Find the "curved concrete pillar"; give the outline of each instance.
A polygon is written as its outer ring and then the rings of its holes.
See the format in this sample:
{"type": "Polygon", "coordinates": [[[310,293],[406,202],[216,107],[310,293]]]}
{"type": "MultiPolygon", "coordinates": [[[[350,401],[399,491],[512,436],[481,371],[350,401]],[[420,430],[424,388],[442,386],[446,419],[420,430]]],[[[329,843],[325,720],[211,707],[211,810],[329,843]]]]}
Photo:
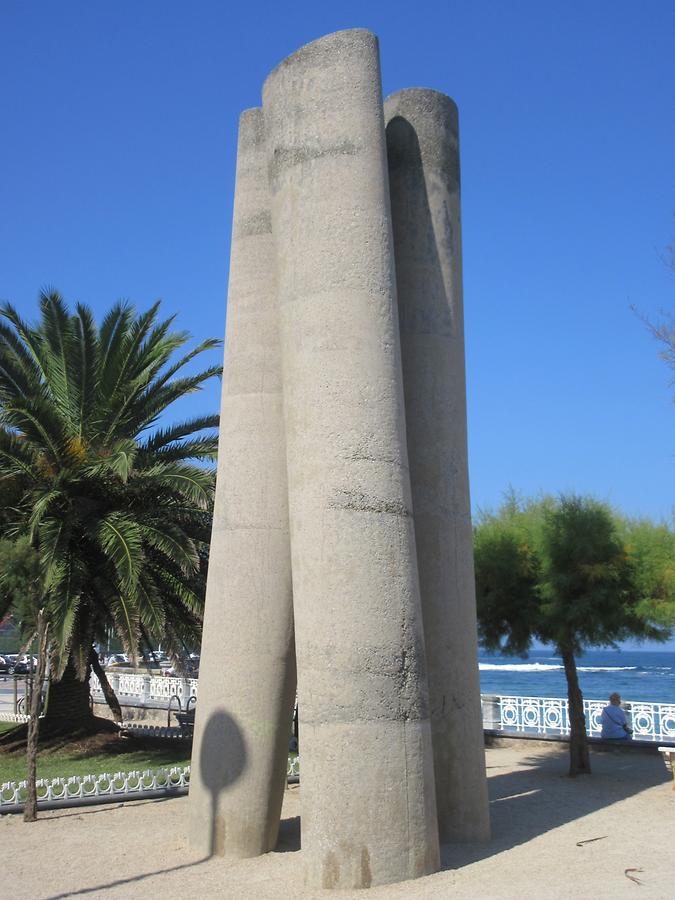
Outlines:
{"type": "Polygon", "coordinates": [[[393,95],[385,102],[386,128],[407,426],[407,437],[428,670],[439,828],[442,841],[487,840],[490,832],[477,654],[477,632],[468,474],[460,216],[460,188],[457,108],[450,98],[433,90],[407,89],[393,95]]]}
{"type": "Polygon", "coordinates": [[[338,32],[308,45],[281,63],[264,83],[263,98],[268,147],[280,311],[297,652],[302,768],[302,852],[309,887],[357,888],[412,878],[438,870],[439,857],[423,640],[407,460],[377,38],[365,30],[338,32]]]}
{"type": "Polygon", "coordinates": [[[235,857],[251,857],[275,848],[285,781],[295,688],[295,667],[285,454],[275,280],[262,109],[251,109],[242,113],[239,134],[220,427],[218,471],[203,636],[190,794],[190,832],[192,845],[203,852],[235,857]]]}

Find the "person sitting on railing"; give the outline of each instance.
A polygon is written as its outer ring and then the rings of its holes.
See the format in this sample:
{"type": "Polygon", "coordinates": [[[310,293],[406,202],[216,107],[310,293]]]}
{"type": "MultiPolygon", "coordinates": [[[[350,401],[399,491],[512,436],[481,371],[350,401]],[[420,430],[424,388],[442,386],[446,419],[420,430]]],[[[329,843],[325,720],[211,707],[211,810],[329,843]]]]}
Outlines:
{"type": "Polygon", "coordinates": [[[621,706],[621,698],[619,694],[615,692],[609,696],[609,705],[604,708],[601,715],[601,738],[609,740],[624,740],[629,739],[632,732],[628,724],[628,720],[625,712],[621,706]]]}

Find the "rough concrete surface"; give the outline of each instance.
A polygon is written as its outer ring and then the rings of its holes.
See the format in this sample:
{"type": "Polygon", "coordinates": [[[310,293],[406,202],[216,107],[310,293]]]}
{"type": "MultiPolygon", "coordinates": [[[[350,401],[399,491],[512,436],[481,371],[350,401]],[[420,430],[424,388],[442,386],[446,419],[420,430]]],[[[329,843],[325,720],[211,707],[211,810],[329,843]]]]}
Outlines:
{"type": "MultiPolygon", "coordinates": [[[[491,841],[442,847],[442,872],[409,882],[370,889],[368,900],[432,900],[510,900],[535,897],[544,900],[622,900],[626,898],[670,900],[675,879],[675,795],[670,774],[657,756],[592,753],[593,775],[567,778],[567,752],[544,747],[525,755],[522,750],[487,750],[487,758],[493,831],[491,841]]],[[[43,813],[36,823],[26,824],[17,816],[0,817],[0,840],[3,850],[2,882],[5,894],[13,900],[49,900],[79,896],[97,898],[231,898],[235,900],[289,900],[325,897],[364,898],[363,891],[325,891],[303,888],[301,873],[304,849],[299,851],[299,818],[305,803],[302,786],[286,791],[279,851],[249,860],[206,859],[185,841],[188,798],[43,813]]],[[[345,790],[340,802],[340,811],[348,817],[352,800],[345,790]]]]}
{"type": "Polygon", "coordinates": [[[477,631],[468,473],[462,279],[458,116],[453,100],[433,90],[407,89],[390,96],[385,103],[385,113],[407,430],[407,440],[427,662],[440,841],[474,841],[490,837],[477,654],[477,631]]]}
{"type": "Polygon", "coordinates": [[[423,638],[407,458],[381,88],[377,39],[365,30],[338,32],[303,48],[280,64],[266,81],[263,92],[280,312],[296,638],[298,659],[303,791],[303,839],[307,884],[311,889],[365,887],[427,874],[438,868],[438,839],[423,638]]]}
{"type": "Polygon", "coordinates": [[[201,659],[190,796],[191,841],[196,849],[232,857],[251,857],[275,846],[282,800],[295,687],[292,597],[280,362],[273,254],[262,109],[245,110],[240,121],[219,443],[219,458],[201,659]]]}

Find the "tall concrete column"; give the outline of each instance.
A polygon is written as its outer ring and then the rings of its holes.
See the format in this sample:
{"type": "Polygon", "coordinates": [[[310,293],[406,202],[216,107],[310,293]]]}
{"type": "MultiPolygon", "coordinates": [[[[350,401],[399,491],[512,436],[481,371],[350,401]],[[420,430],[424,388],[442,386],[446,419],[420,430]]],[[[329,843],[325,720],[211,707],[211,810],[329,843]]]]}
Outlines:
{"type": "Polygon", "coordinates": [[[407,426],[407,435],[429,684],[439,828],[442,841],[487,840],[490,832],[477,655],[477,634],[467,451],[460,208],[460,188],[457,108],[450,98],[433,90],[409,89],[395,94],[386,100],[385,112],[407,426]]]}
{"type": "Polygon", "coordinates": [[[439,858],[424,651],[406,446],[383,116],[377,40],[370,32],[357,30],[334,33],[305,47],[282,62],[264,84],[263,101],[268,144],[280,311],[297,652],[302,770],[302,849],[309,887],[358,888],[416,877],[438,870],[439,858]]]}
{"type": "Polygon", "coordinates": [[[205,853],[249,858],[275,848],[284,787],[295,690],[295,666],[285,452],[274,264],[262,109],[249,109],[242,114],[239,134],[219,442],[219,457],[202,648],[190,794],[190,832],[192,845],[205,853]]]}

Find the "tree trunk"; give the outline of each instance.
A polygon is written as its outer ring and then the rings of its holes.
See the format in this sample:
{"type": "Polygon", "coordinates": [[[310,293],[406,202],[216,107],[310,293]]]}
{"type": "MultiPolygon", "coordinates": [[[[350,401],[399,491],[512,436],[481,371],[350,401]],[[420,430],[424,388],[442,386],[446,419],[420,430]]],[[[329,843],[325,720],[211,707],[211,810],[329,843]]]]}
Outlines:
{"type": "Polygon", "coordinates": [[[120,705],[115,693],[108,680],[105,672],[101,665],[97,654],[94,648],[92,648],[89,660],[92,669],[96,675],[101,687],[107,703],[114,717],[116,722],[121,723],[123,718],[120,705]]]}
{"type": "Polygon", "coordinates": [[[24,821],[29,822],[35,821],[37,817],[37,764],[38,742],[40,719],[39,719],[41,695],[46,667],[48,626],[45,620],[44,612],[42,609],[38,612],[37,621],[38,661],[31,692],[27,738],[27,797],[24,809],[24,821]]]}
{"type": "Polygon", "coordinates": [[[69,660],[62,677],[59,681],[51,680],[49,690],[49,695],[45,717],[45,724],[57,724],[57,720],[64,725],[68,722],[79,725],[85,721],[93,719],[93,715],[90,705],[90,689],[89,685],[90,667],[88,665],[86,678],[82,681],[78,679],[72,659],[69,660]]]}
{"type": "Polygon", "coordinates": [[[559,648],[563,662],[567,681],[568,693],[568,709],[570,725],[570,762],[569,774],[572,778],[578,774],[590,774],[591,770],[583,704],[583,696],[579,684],[575,659],[572,650],[559,648]]]}

